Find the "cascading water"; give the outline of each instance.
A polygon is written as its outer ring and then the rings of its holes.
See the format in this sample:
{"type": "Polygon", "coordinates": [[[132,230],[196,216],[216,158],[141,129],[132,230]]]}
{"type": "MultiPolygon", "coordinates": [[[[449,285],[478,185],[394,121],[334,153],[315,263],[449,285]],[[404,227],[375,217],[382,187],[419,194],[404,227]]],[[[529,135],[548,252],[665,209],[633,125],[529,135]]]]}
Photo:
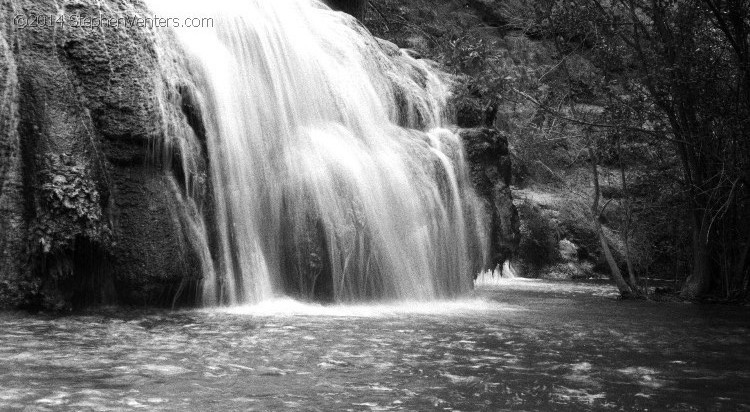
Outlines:
{"type": "Polygon", "coordinates": [[[216,227],[202,244],[215,243],[210,270],[204,269],[204,304],[254,303],[291,291],[299,295],[324,294],[339,302],[367,298],[423,300],[452,296],[467,291],[486,254],[484,212],[469,183],[459,137],[441,127],[448,89],[436,71],[421,62],[381,44],[351,17],[331,10],[316,0],[214,0],[149,0],[152,11],[168,16],[196,16],[213,18],[213,27],[176,29],[177,37],[184,48],[206,127],[208,159],[213,189],[213,206],[206,225],[216,227]]]}

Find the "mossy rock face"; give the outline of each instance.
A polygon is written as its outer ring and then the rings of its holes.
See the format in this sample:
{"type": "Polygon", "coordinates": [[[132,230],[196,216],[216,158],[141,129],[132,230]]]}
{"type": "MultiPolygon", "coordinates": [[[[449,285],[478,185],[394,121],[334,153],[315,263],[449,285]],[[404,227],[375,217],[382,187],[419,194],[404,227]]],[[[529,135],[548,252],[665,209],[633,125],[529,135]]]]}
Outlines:
{"type": "MultiPolygon", "coordinates": [[[[174,184],[174,168],[158,150],[164,142],[182,138],[174,131],[194,129],[180,106],[179,97],[185,94],[160,64],[157,42],[163,39],[151,29],[125,25],[91,28],[68,25],[16,27],[14,16],[78,15],[117,19],[129,16],[150,14],[140,1],[108,0],[81,0],[60,6],[53,0],[22,0],[1,3],[3,29],[0,33],[0,87],[9,100],[0,109],[0,247],[0,308],[30,304],[57,309],[108,303],[147,305],[171,305],[180,293],[198,282],[200,275],[191,247],[186,243],[185,226],[181,221],[179,185],[174,184]],[[163,96],[176,96],[174,103],[163,96]]],[[[192,297],[183,294],[183,302],[190,303],[192,297]]]]}

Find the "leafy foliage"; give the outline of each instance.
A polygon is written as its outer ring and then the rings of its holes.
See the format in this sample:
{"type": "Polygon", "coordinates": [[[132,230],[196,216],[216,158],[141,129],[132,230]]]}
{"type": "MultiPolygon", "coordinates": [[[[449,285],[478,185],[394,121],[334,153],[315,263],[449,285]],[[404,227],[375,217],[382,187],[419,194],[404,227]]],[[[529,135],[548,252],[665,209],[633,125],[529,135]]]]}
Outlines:
{"type": "Polygon", "coordinates": [[[37,174],[41,183],[40,202],[37,213],[37,218],[32,230],[32,244],[48,262],[55,262],[56,268],[48,268],[48,273],[58,277],[68,276],[71,271],[68,255],[72,254],[77,240],[83,237],[96,244],[106,245],[111,242],[112,232],[107,222],[103,219],[100,195],[90,173],[89,165],[68,155],[49,155],[45,160],[46,167],[37,174]]]}
{"type": "Polygon", "coordinates": [[[41,282],[38,278],[33,280],[25,280],[21,281],[15,280],[11,281],[5,280],[0,280],[0,309],[7,308],[27,308],[37,305],[39,292],[41,287],[41,282]]]}

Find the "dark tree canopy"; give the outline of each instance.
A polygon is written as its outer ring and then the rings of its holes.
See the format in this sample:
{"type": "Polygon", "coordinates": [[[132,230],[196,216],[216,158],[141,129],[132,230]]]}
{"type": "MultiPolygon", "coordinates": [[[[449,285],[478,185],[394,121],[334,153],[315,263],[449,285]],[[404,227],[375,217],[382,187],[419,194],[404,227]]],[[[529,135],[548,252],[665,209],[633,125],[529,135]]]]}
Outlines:
{"type": "Polygon", "coordinates": [[[712,0],[666,1],[622,0],[611,2],[592,0],[556,1],[544,1],[551,34],[563,43],[590,50],[598,67],[602,69],[614,94],[608,109],[625,115],[619,117],[619,130],[636,129],[669,143],[680,164],[685,212],[691,229],[692,251],[692,272],[683,289],[683,296],[693,298],[712,292],[726,296],[740,295],[747,292],[750,281],[750,217],[748,210],[750,175],[750,41],[750,3],[742,0],[712,0]]]}

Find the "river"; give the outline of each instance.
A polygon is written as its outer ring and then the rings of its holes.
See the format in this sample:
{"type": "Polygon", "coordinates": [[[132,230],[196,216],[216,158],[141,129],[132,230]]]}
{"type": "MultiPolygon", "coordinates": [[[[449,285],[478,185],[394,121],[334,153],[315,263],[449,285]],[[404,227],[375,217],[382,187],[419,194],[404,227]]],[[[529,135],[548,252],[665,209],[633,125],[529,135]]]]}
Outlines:
{"type": "Polygon", "coordinates": [[[538,281],[518,279],[479,286],[470,298],[441,303],[323,306],[280,300],[257,306],[172,312],[105,309],[64,317],[10,313],[0,315],[0,410],[104,410],[309,410],[313,411],[386,410],[750,410],[750,308],[744,307],[616,300],[613,287],[605,284],[538,281]]]}

